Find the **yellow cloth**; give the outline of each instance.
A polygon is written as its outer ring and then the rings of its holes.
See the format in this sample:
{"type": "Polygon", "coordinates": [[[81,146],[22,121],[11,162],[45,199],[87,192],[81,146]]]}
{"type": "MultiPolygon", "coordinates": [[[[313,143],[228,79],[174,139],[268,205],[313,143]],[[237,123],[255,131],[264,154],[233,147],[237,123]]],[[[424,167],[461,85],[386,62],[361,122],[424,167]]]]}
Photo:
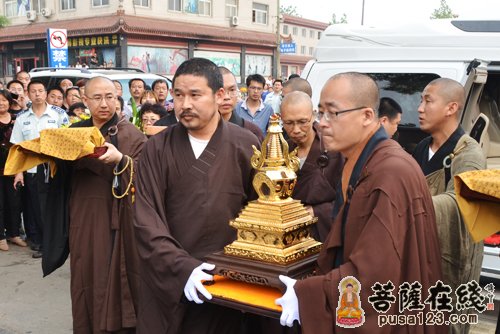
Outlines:
{"type": "Polygon", "coordinates": [[[500,231],[500,170],[476,170],[459,174],[455,176],[454,180],[456,192],[456,198],[463,218],[475,242],[480,241],[496,232],[500,231]]]}
{"type": "Polygon", "coordinates": [[[206,285],[205,288],[215,297],[232,301],[260,308],[278,312],[282,311],[281,306],[275,304],[275,299],[279,298],[283,295],[278,289],[270,287],[233,280],[220,276],[214,275],[214,285],[206,285]]]}
{"type": "Polygon", "coordinates": [[[50,163],[51,176],[55,176],[56,168],[53,158],[57,158],[72,161],[93,153],[95,147],[102,146],[105,140],[97,127],[86,127],[84,128],[69,128],[49,129],[41,130],[39,138],[32,140],[22,142],[11,147],[8,156],[4,171],[4,175],[13,175],[25,171],[42,163],[50,163]]]}

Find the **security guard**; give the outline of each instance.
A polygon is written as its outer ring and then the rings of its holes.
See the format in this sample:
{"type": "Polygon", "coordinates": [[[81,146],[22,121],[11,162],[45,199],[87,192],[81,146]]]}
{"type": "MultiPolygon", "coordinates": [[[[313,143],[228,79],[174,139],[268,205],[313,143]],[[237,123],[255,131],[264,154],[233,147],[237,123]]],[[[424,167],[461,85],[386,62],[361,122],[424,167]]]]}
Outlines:
{"type": "MultiPolygon", "coordinates": [[[[15,145],[23,141],[39,138],[41,130],[62,127],[60,126],[69,124],[69,117],[63,109],[46,103],[47,92],[43,82],[33,80],[28,85],[28,96],[32,102],[31,107],[25,111],[18,114],[13,129],[10,141],[15,145]]],[[[47,186],[49,179],[48,165],[40,165],[29,170],[23,176],[23,173],[16,174],[14,181],[14,188],[20,185],[24,186],[23,207],[23,215],[27,236],[31,247],[35,252],[32,257],[39,258],[42,256],[43,226],[42,218],[45,207],[44,203],[47,195],[47,186]]]]}

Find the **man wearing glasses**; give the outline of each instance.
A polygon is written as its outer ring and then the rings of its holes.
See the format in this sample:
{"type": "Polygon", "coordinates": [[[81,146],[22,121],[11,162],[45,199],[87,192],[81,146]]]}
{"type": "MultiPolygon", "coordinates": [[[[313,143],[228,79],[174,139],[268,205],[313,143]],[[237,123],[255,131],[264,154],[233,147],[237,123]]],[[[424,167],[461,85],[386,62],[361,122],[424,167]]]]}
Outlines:
{"type": "Polygon", "coordinates": [[[273,114],[273,110],[271,106],[264,104],[261,98],[261,94],[264,88],[266,82],[264,77],[258,73],[247,76],[246,83],[248,90],[248,96],[246,100],[242,101],[236,105],[235,112],[241,117],[246,120],[254,122],[262,131],[265,137],[270,116],[273,114]]]}
{"type": "MultiPolygon", "coordinates": [[[[386,286],[389,281],[394,285],[396,294],[401,284],[419,282],[423,294],[422,301],[427,297],[428,288],[441,279],[440,253],[432,201],[423,175],[415,161],[395,141],[389,140],[377,117],[379,91],[375,81],[366,75],[353,72],[336,74],[327,81],[321,93],[319,107],[320,130],[325,149],[340,152],[346,159],[334,207],[334,222],[318,258],[318,268],[315,276],[298,281],[285,276],[279,276],[287,287],[286,293],[275,302],[283,307],[281,324],[291,326],[296,319],[302,324],[302,333],[336,333],[336,309],[341,298],[339,284],[342,277],[353,276],[361,283],[360,298],[364,314],[363,333],[395,332],[404,333],[409,331],[407,326],[388,326],[381,329],[377,322],[378,314],[367,298],[373,294],[372,287],[378,282],[386,286]]],[[[417,333],[428,333],[443,332],[441,327],[416,324],[409,327],[417,333]]],[[[400,311],[397,303],[391,305],[386,314],[394,315],[405,314],[410,311],[400,311]]]]}
{"type": "Polygon", "coordinates": [[[301,201],[312,215],[318,217],[318,222],[314,225],[313,232],[315,239],[323,242],[328,234],[332,223],[331,217],[336,191],[336,185],[340,180],[343,163],[343,159],[340,153],[334,151],[328,152],[321,148],[321,142],[319,136],[311,99],[305,92],[295,91],[287,94],[282,102],[281,113],[283,128],[287,132],[290,151],[297,148],[300,161],[300,169],[297,173],[297,183],[294,189],[293,197],[301,201]]]}

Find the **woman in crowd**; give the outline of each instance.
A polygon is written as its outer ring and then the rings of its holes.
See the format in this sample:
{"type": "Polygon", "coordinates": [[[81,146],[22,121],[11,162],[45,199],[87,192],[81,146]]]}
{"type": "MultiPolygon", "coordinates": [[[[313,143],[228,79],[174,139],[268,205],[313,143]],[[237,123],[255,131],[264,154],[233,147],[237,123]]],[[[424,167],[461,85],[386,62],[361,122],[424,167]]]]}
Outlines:
{"type": "Polygon", "coordinates": [[[157,95],[156,92],[155,92],[151,90],[145,90],[141,97],[140,102],[141,106],[146,103],[153,104],[157,104],[159,100],[157,95]]]}
{"type": "Polygon", "coordinates": [[[21,192],[13,187],[14,180],[14,176],[4,176],[3,172],[8,154],[9,149],[12,145],[10,142],[10,138],[15,119],[9,111],[14,102],[9,91],[5,90],[0,90],[0,182],[0,251],[7,251],[9,248],[7,241],[22,247],[27,247],[27,243],[20,238],[21,214],[21,192]]]}
{"type": "Polygon", "coordinates": [[[141,130],[145,132],[146,128],[153,125],[156,121],[163,117],[167,115],[166,109],[162,106],[158,104],[144,103],[141,107],[140,113],[141,121],[141,130]]]}

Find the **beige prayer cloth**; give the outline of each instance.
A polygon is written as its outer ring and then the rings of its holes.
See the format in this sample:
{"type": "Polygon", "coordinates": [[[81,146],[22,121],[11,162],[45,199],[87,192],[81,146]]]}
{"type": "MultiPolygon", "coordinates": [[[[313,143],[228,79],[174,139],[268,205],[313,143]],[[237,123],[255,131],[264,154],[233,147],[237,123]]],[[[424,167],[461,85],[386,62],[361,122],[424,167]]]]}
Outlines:
{"type": "Polygon", "coordinates": [[[499,231],[500,231],[500,170],[478,170],[461,173],[455,176],[454,180],[456,192],[456,199],[464,221],[475,242],[477,242],[499,231]]]}
{"type": "Polygon", "coordinates": [[[10,148],[4,171],[4,175],[13,175],[30,169],[43,163],[49,163],[52,178],[55,175],[56,169],[54,158],[73,161],[93,153],[95,148],[104,145],[105,140],[98,128],[94,127],[84,127],[80,128],[69,128],[47,129],[41,131],[39,138],[14,145],[10,148]]]}

